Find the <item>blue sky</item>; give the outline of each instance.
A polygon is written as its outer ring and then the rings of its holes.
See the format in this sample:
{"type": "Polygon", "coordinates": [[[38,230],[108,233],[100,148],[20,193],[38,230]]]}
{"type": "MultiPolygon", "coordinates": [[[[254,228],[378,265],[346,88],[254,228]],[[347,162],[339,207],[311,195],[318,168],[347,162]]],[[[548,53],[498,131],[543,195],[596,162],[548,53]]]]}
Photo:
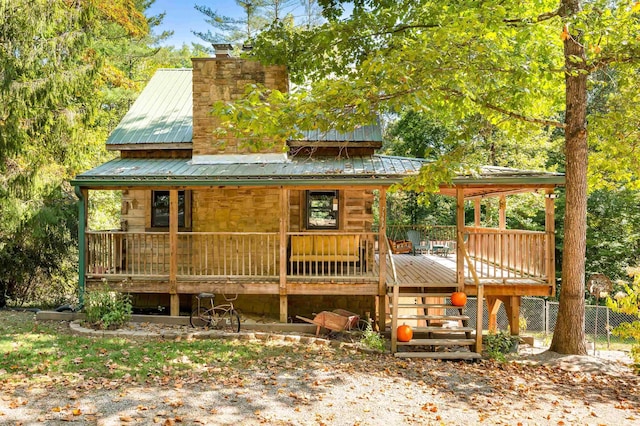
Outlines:
{"type": "Polygon", "coordinates": [[[162,44],[167,45],[173,45],[179,47],[184,43],[190,44],[192,42],[204,43],[190,32],[193,30],[205,32],[209,29],[209,25],[205,21],[206,16],[194,9],[194,5],[205,5],[222,14],[228,16],[238,16],[240,11],[234,0],[204,0],[198,1],[186,0],[156,0],[149,10],[149,15],[156,15],[163,12],[167,12],[162,25],[155,30],[158,32],[169,30],[174,31],[174,35],[162,44]]]}

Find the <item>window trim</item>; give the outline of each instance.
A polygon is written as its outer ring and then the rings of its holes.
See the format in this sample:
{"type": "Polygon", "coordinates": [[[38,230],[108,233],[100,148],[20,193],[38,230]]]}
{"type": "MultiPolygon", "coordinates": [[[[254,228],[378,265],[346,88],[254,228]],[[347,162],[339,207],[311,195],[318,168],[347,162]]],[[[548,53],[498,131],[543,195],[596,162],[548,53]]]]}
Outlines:
{"type": "Polygon", "coordinates": [[[305,190],[305,226],[307,230],[339,230],[341,221],[340,220],[341,213],[340,190],[305,190]],[[311,202],[311,196],[316,193],[322,193],[327,194],[331,193],[333,197],[337,202],[337,210],[335,210],[335,225],[327,226],[318,226],[310,224],[311,202]]]}
{"type": "MultiPolygon", "coordinates": [[[[182,192],[184,195],[184,226],[179,226],[179,232],[191,231],[192,223],[192,191],[188,190],[178,190],[178,196],[182,192]]],[[[148,226],[145,231],[169,231],[169,226],[153,226],[154,210],[154,201],[156,192],[170,192],[170,190],[163,189],[161,190],[151,190],[149,197],[149,209],[148,211],[149,215],[148,226]]]]}

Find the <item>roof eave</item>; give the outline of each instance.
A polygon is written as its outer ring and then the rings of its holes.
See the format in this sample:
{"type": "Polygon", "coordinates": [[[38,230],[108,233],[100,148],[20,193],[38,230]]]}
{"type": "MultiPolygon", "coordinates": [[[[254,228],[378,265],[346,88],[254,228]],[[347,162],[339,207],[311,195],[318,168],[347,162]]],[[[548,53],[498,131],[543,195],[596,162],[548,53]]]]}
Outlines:
{"type": "Polygon", "coordinates": [[[124,144],[107,144],[105,148],[109,151],[132,151],[139,150],[137,151],[150,150],[173,150],[177,149],[192,150],[193,146],[192,142],[175,142],[173,143],[146,143],[124,144]]]}
{"type": "Polygon", "coordinates": [[[217,179],[209,177],[198,179],[191,177],[187,179],[172,177],[155,177],[141,176],[134,179],[120,179],[91,177],[75,179],[70,182],[72,186],[85,187],[153,187],[186,186],[194,187],[203,186],[325,186],[329,184],[339,186],[386,186],[401,182],[407,176],[382,176],[378,175],[346,177],[342,176],[313,175],[300,178],[283,177],[227,179],[217,179]]]}
{"type": "Polygon", "coordinates": [[[565,175],[553,175],[529,176],[489,177],[476,177],[478,178],[460,177],[454,178],[452,181],[454,185],[464,186],[483,185],[552,185],[561,186],[565,184],[565,175]]]}

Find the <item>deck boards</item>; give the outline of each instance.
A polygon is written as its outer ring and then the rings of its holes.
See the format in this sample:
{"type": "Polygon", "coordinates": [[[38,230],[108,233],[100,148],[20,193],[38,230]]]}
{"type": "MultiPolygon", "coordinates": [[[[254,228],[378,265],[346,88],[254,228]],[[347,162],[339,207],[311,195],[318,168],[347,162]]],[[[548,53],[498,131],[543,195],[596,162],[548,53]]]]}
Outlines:
{"type": "MultiPolygon", "coordinates": [[[[456,254],[445,256],[426,254],[413,255],[409,254],[394,254],[393,258],[397,275],[398,284],[444,284],[448,283],[452,286],[457,286],[456,279],[456,254]]],[[[550,295],[552,290],[548,283],[536,279],[524,278],[490,279],[478,271],[485,288],[485,295],[517,295],[546,296],[550,295]]],[[[476,288],[475,282],[470,278],[465,278],[465,291],[471,295],[475,294],[476,288]]],[[[387,285],[393,284],[392,269],[388,267],[387,285]]],[[[469,276],[467,267],[465,264],[465,277],[469,276]]]]}

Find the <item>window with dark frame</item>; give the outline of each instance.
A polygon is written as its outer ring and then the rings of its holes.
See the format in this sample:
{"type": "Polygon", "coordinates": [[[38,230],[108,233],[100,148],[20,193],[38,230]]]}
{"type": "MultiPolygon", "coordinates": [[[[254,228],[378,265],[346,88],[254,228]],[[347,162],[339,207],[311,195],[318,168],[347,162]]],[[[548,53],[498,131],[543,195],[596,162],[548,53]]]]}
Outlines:
{"type": "MultiPolygon", "coordinates": [[[[170,204],[170,191],[152,191],[151,214],[151,228],[169,228],[170,204]]],[[[186,194],[184,190],[178,192],[178,224],[179,228],[183,228],[187,227],[186,222],[187,213],[186,212],[187,205],[186,194]]]]}
{"type": "Polygon", "coordinates": [[[309,190],[307,193],[307,209],[306,213],[307,224],[307,229],[338,229],[339,225],[339,202],[338,191],[313,191],[309,190]]]}

